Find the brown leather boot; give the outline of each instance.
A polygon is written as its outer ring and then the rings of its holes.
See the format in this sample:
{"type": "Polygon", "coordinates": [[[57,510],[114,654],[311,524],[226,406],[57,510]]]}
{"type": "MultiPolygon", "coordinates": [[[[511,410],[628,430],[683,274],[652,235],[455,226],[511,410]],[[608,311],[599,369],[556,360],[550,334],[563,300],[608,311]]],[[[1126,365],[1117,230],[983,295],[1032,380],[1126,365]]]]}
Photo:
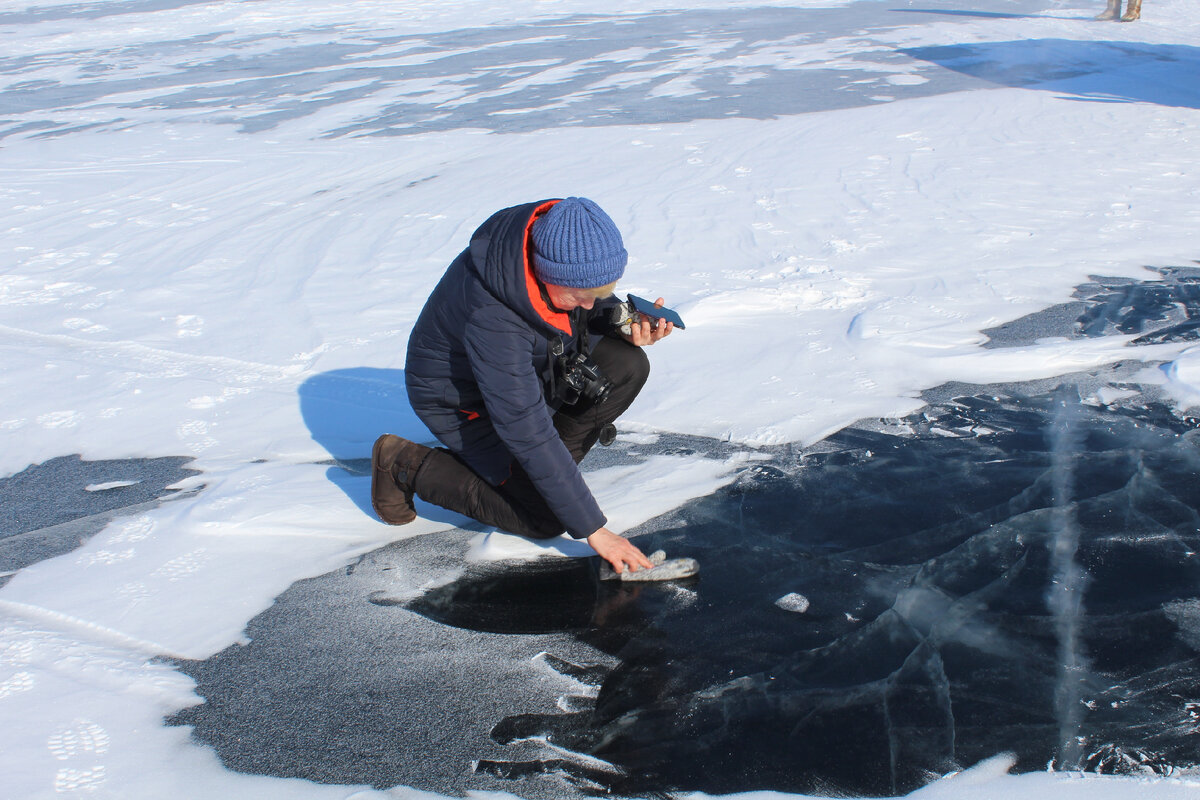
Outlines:
{"type": "Polygon", "coordinates": [[[1126,22],[1136,20],[1140,18],[1140,15],[1142,0],[1128,0],[1126,11],[1121,20],[1126,22]]]}
{"type": "Polygon", "coordinates": [[[1120,17],[1121,11],[1121,0],[1108,0],[1106,10],[1095,18],[1099,20],[1116,20],[1120,17]]]}
{"type": "Polygon", "coordinates": [[[371,497],[373,507],[380,519],[389,524],[402,525],[413,521],[417,517],[413,502],[413,485],[416,473],[431,449],[394,435],[386,434],[377,439],[373,447],[371,497]]]}

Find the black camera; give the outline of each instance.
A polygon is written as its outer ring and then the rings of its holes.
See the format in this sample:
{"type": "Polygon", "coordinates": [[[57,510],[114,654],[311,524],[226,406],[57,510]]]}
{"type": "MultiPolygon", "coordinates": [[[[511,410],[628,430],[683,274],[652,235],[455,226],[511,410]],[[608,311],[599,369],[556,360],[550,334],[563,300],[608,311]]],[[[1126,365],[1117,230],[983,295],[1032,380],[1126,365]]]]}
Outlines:
{"type": "Polygon", "coordinates": [[[603,375],[598,365],[585,355],[578,353],[573,353],[569,355],[560,356],[556,364],[559,395],[566,404],[573,405],[582,398],[588,400],[597,405],[604,402],[608,397],[613,387],[613,382],[603,375]]]}

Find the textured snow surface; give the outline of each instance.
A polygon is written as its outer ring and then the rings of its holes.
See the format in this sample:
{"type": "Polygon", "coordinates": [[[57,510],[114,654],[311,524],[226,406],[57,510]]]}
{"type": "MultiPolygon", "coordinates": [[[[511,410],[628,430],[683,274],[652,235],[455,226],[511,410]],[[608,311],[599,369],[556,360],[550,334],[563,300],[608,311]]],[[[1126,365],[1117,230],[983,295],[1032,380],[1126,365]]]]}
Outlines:
{"type": "MultiPolygon", "coordinates": [[[[1185,340],[1133,344],[1132,332],[1085,338],[1047,336],[996,349],[983,332],[1068,301],[1093,276],[1158,281],[1146,267],[1188,266],[1200,257],[1194,229],[1200,216],[1200,27],[1192,0],[1149,0],[1138,24],[1095,23],[1101,0],[1018,0],[943,2],[560,0],[408,2],[0,1],[0,453],[2,541],[41,558],[0,564],[0,762],[6,797],[422,797],[404,786],[384,791],[235,772],[165,718],[200,701],[191,679],[162,659],[205,659],[244,639],[247,623],[296,582],[341,569],[390,542],[452,529],[468,522],[429,506],[412,526],[391,529],[370,516],[361,464],[378,432],[429,437],[403,403],[404,342],[429,290],[478,224],[501,206],[574,193],[595,198],[622,228],[631,259],[621,290],[669,300],[689,327],[652,349],[652,379],[621,425],[624,441],[648,444],[678,432],[728,443],[720,459],[681,451],[593,469],[588,477],[615,525],[626,530],[729,484],[763,446],[810,445],[860,419],[900,417],[922,408],[921,392],[948,382],[1014,383],[1144,361],[1139,384],[1157,386],[1181,418],[1200,401],[1200,348],[1185,340]],[[170,493],[137,467],[87,475],[86,464],[148,458],[179,473],[170,493]],[[82,455],[84,472],[56,458],[82,455]]],[[[916,791],[916,798],[1196,798],[1200,787],[1188,776],[1154,780],[1047,773],[1010,776],[1004,756],[916,791]]],[[[472,551],[481,561],[513,554],[499,536],[472,551]]],[[[1098,386],[1093,400],[1104,405],[1128,396],[1121,385],[1098,386]]],[[[1182,603],[1171,614],[1194,625],[1196,608],[1182,603]]]]}

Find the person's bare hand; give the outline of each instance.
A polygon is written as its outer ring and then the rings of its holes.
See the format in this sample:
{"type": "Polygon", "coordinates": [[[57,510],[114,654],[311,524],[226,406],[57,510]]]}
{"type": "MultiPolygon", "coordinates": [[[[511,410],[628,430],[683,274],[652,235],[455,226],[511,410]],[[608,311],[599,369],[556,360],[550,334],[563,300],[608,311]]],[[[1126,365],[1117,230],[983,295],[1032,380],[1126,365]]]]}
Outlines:
{"type": "MultiPolygon", "coordinates": [[[[631,333],[622,337],[633,344],[639,346],[645,346],[653,344],[670,334],[674,328],[674,323],[659,319],[655,320],[643,314],[638,322],[631,325],[631,333]]],[[[657,309],[664,306],[665,302],[664,298],[660,297],[653,303],[657,309]]]]}
{"type": "Polygon", "coordinates": [[[614,571],[622,574],[627,568],[633,570],[653,568],[653,563],[635,546],[623,537],[603,527],[587,537],[588,544],[603,558],[610,563],[614,571]]]}

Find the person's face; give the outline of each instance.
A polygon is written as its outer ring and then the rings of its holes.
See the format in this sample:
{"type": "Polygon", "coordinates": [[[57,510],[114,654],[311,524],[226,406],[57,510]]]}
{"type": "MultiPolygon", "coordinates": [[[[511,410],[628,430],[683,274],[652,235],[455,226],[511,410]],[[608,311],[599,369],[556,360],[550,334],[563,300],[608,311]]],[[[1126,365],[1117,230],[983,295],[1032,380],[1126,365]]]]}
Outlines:
{"type": "Polygon", "coordinates": [[[611,294],[616,284],[614,283],[603,287],[586,289],[572,288],[546,284],[546,292],[552,305],[562,311],[570,311],[580,308],[588,310],[592,309],[596,301],[611,294]]]}

